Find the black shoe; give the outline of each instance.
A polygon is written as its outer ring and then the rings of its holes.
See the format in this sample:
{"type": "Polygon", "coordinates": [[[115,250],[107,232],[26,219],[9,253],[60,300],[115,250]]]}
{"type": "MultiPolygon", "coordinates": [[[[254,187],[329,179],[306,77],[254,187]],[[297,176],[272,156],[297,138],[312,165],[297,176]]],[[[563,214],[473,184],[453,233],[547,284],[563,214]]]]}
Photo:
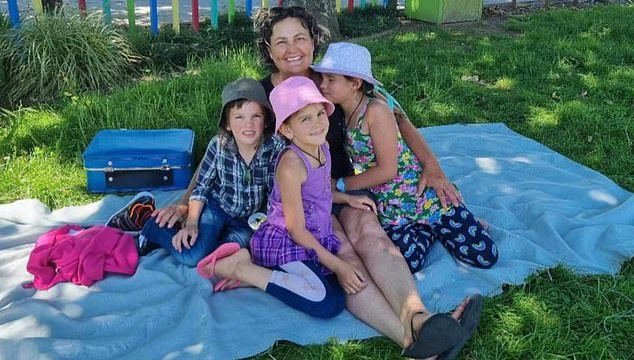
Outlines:
{"type": "Polygon", "coordinates": [[[135,232],[140,231],[155,209],[155,200],[153,195],[149,192],[140,192],[126,205],[108,219],[106,225],[110,227],[117,228],[124,231],[131,231],[135,232]]]}

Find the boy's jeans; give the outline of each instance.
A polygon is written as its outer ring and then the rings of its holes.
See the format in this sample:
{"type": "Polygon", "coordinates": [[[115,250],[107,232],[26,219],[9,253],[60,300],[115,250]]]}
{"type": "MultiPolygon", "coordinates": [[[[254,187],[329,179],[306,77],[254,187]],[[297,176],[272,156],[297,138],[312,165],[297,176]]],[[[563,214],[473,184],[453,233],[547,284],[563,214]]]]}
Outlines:
{"type": "Polygon", "coordinates": [[[176,226],[170,229],[166,227],[160,228],[154,218],[150,218],[145,224],[140,234],[145,237],[148,242],[158,245],[165,249],[179,262],[190,267],[195,267],[199,261],[216,249],[220,244],[228,242],[238,242],[242,248],[247,247],[250,239],[253,232],[245,220],[234,218],[229,215],[213,200],[209,200],[203,208],[199,221],[199,231],[197,240],[190,249],[183,247],[180,253],[172,246],[172,238],[178,231],[180,227],[176,226]]]}

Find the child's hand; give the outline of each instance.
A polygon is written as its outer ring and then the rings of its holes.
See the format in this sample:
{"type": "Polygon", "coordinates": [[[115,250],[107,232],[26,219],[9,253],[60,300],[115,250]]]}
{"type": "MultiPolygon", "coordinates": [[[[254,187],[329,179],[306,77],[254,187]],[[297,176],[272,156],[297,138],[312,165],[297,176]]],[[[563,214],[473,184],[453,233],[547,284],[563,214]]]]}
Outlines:
{"type": "Polygon", "coordinates": [[[347,200],[347,204],[351,207],[363,210],[367,210],[372,211],[376,215],[378,214],[375,202],[369,197],[365,195],[349,195],[347,200]]]}
{"type": "Polygon", "coordinates": [[[177,250],[179,253],[182,252],[182,248],[191,249],[197,239],[198,233],[198,223],[187,223],[185,227],[178,231],[172,239],[172,244],[175,250],[177,250]]]}
{"type": "Polygon", "coordinates": [[[336,270],[334,271],[340,284],[344,290],[348,294],[355,294],[362,290],[367,284],[361,272],[351,265],[341,260],[338,265],[336,270]]]}
{"type": "Polygon", "coordinates": [[[439,166],[430,166],[426,165],[424,168],[419,180],[417,188],[417,195],[421,196],[425,188],[429,186],[435,190],[443,208],[446,208],[449,204],[458,207],[463,200],[460,194],[452,183],[448,179],[442,170],[439,166]]]}
{"type": "Polygon", "coordinates": [[[186,218],[188,213],[188,206],[185,204],[174,204],[160,209],[156,209],[152,214],[156,222],[161,228],[167,225],[167,228],[172,228],[176,223],[182,219],[186,218]]]}

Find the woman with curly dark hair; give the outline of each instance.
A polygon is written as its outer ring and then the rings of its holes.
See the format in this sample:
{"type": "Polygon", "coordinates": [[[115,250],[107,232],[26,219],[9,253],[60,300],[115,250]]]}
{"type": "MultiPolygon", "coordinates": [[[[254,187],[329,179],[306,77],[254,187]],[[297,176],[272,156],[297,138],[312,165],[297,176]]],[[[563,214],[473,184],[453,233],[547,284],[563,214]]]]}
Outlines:
{"type": "MultiPolygon", "coordinates": [[[[403,256],[383,230],[376,215],[370,211],[357,209],[349,206],[333,206],[333,228],[343,244],[336,255],[358,269],[366,286],[359,292],[346,294],[346,306],[350,312],[404,348],[403,355],[422,359],[439,354],[441,359],[454,358],[471,334],[473,329],[463,329],[460,323],[464,319],[478,319],[481,308],[481,297],[473,297],[464,301],[453,313],[451,318],[438,314],[431,314],[424,305],[403,256]]],[[[267,66],[271,73],[260,81],[268,94],[280,83],[291,76],[306,76],[319,85],[322,77],[310,69],[315,54],[328,35],[327,30],[318,25],[314,18],[302,7],[276,7],[262,10],[257,14],[254,25],[259,36],[257,42],[263,64],[267,66]]],[[[398,126],[411,149],[426,167],[419,184],[433,187],[445,202],[459,203],[459,196],[442,171],[429,147],[406,116],[401,116],[398,126]]],[[[336,179],[351,174],[352,168],[343,146],[345,121],[342,110],[338,107],[331,117],[327,139],[329,143],[332,162],[332,178],[336,179]]],[[[181,203],[157,211],[157,222],[172,226],[187,213],[187,206],[181,203]]]]}

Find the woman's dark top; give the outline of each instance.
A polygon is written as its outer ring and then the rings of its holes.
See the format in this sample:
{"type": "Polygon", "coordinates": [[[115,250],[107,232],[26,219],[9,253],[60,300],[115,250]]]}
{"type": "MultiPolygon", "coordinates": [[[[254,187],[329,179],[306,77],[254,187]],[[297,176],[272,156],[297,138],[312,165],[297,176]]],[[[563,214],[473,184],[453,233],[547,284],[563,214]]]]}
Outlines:
{"type": "MultiPolygon", "coordinates": [[[[353,170],[348,156],[344,148],[345,135],[344,122],[345,117],[343,111],[340,106],[336,105],[333,114],[329,117],[330,125],[327,135],[332,163],[331,176],[336,179],[342,177],[353,175],[353,170]]],[[[269,75],[260,81],[264,88],[268,97],[273,89],[274,87],[271,80],[271,75],[269,75]]]]}

